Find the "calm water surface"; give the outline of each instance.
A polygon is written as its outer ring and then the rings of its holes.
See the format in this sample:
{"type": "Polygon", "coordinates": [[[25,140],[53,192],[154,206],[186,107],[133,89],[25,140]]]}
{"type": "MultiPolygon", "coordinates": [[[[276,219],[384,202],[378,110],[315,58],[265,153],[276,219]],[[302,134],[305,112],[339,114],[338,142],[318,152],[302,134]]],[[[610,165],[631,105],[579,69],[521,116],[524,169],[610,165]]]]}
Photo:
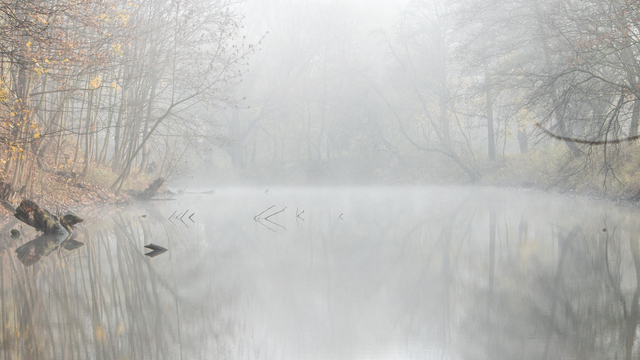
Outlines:
{"type": "Polygon", "coordinates": [[[117,210],[107,209],[77,214],[87,219],[76,231],[83,246],[73,251],[57,250],[30,267],[17,260],[15,249],[36,236],[25,228],[23,237],[12,240],[4,228],[0,283],[2,358],[67,359],[563,359],[623,359],[637,353],[636,335],[639,286],[635,275],[640,269],[640,218],[636,209],[562,195],[520,190],[485,188],[368,188],[255,188],[217,189],[213,194],[185,194],[174,201],[154,202],[117,210]],[[144,257],[149,242],[170,250],[154,258],[144,257]]]}

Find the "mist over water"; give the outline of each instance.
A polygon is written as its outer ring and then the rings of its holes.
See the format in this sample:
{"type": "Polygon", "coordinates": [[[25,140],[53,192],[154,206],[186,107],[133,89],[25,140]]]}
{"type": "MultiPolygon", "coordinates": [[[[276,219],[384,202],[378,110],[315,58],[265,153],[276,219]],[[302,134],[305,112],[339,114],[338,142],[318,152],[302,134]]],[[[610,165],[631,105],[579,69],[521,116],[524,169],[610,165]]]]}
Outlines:
{"type": "Polygon", "coordinates": [[[640,226],[637,207],[573,197],[576,193],[640,202],[640,64],[640,1],[470,0],[192,0],[8,1],[0,3],[0,201],[9,215],[0,226],[0,359],[427,359],[460,360],[640,359],[640,226]],[[96,205],[67,215],[68,204],[96,205]],[[523,189],[553,189],[562,194],[523,189]],[[162,186],[180,189],[168,194],[162,186]]]}
{"type": "Polygon", "coordinates": [[[635,291],[630,236],[640,228],[635,210],[567,196],[521,190],[451,187],[349,187],[341,188],[219,188],[212,194],[183,195],[175,201],[155,202],[109,213],[81,214],[101,219],[79,227],[78,239],[86,245],[74,251],[57,250],[31,267],[19,263],[13,251],[28,239],[6,240],[2,280],[3,351],[6,358],[19,355],[38,358],[235,359],[367,359],[558,358],[576,355],[576,342],[588,342],[592,354],[607,356],[617,353],[624,320],[618,313],[620,294],[625,299],[635,291]],[[170,249],[153,260],[143,255],[150,242],[170,249]]]}

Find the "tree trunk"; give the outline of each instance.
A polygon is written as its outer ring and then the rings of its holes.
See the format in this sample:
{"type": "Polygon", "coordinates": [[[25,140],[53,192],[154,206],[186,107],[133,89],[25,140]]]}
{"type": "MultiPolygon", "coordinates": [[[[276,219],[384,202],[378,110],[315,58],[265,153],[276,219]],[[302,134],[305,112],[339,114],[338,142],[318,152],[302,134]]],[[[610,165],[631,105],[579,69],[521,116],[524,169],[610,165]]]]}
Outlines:
{"type": "Polygon", "coordinates": [[[640,99],[636,98],[635,97],[633,104],[632,117],[629,130],[629,137],[633,137],[638,135],[638,129],[640,114],[640,99]]]}
{"type": "Polygon", "coordinates": [[[487,60],[486,59],[484,63],[485,85],[486,113],[487,123],[488,145],[488,157],[491,161],[495,160],[496,150],[495,135],[494,128],[493,107],[491,91],[492,90],[491,86],[487,60]]]}

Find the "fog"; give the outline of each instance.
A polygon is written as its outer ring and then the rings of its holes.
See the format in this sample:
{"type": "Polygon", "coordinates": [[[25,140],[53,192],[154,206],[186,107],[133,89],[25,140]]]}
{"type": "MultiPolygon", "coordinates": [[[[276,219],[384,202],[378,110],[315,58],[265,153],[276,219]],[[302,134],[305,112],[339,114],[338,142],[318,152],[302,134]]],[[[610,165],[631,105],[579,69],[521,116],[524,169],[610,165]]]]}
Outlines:
{"type": "Polygon", "coordinates": [[[256,53],[249,57],[247,71],[243,76],[237,90],[238,101],[222,114],[227,142],[208,159],[213,170],[208,175],[221,181],[298,184],[384,182],[379,175],[380,162],[395,161],[395,146],[384,139],[387,126],[382,120],[389,111],[378,92],[380,79],[386,77],[394,60],[390,53],[390,42],[395,38],[408,2],[374,1],[261,2],[249,1],[241,5],[248,42],[258,44],[256,53]]]}
{"type": "MultiPolygon", "coordinates": [[[[246,1],[236,8],[242,19],[242,45],[255,50],[248,54],[231,101],[213,115],[212,140],[205,145],[206,170],[200,167],[196,175],[223,184],[341,184],[479,182],[490,176],[496,160],[546,151],[553,142],[536,130],[534,124],[544,124],[553,134],[592,138],[584,124],[600,120],[548,112],[558,98],[556,84],[544,84],[546,77],[553,76],[550,61],[564,57],[561,49],[550,48],[564,33],[560,31],[550,34],[541,18],[553,5],[542,8],[534,2],[515,2],[504,8],[484,2],[432,1],[246,1]],[[544,85],[546,94],[541,93],[539,85],[544,85]]],[[[509,182],[519,184],[533,182],[510,170],[509,182]]],[[[615,121],[634,121],[623,117],[617,113],[615,121]]]]}
{"type": "Polygon", "coordinates": [[[125,0],[87,2],[0,1],[0,199],[9,213],[22,198],[47,205],[57,234],[41,234],[8,215],[0,232],[0,318],[2,325],[0,359],[50,359],[625,359],[640,358],[640,243],[638,238],[640,86],[640,2],[620,0],[125,0]],[[143,191],[150,182],[164,188],[143,191]],[[81,197],[95,206],[80,207],[81,197]]]}
{"type": "Polygon", "coordinates": [[[593,12],[577,4],[529,1],[502,2],[425,0],[400,2],[368,1],[246,1],[236,8],[242,19],[242,45],[253,49],[245,58],[231,99],[208,117],[213,121],[209,140],[203,145],[207,171],[193,163],[199,176],[220,184],[278,184],[505,183],[510,185],[562,183],[563,189],[587,185],[582,176],[591,177],[594,186],[624,190],[629,183],[610,181],[626,171],[620,161],[634,154],[626,145],[635,139],[639,114],[635,98],[624,92],[635,84],[634,56],[637,44],[625,16],[636,10],[633,6],[605,8],[602,1],[593,1],[593,12]],[[551,158],[551,168],[536,163],[551,158]],[[618,50],[615,43],[629,45],[618,50]],[[632,33],[617,33],[623,27],[632,33]]]}
{"type": "Polygon", "coordinates": [[[118,193],[131,186],[129,180],[146,176],[174,181],[176,186],[256,184],[264,185],[433,184],[501,184],[567,190],[584,188],[617,194],[637,192],[633,167],[640,114],[636,6],[620,0],[559,1],[553,0],[257,1],[209,0],[205,1],[107,0],[101,5],[44,4],[30,0],[8,6],[1,14],[8,35],[0,43],[3,74],[0,102],[4,123],[1,127],[6,198],[39,193],[31,184],[39,174],[62,172],[81,182],[89,180],[118,193]]]}

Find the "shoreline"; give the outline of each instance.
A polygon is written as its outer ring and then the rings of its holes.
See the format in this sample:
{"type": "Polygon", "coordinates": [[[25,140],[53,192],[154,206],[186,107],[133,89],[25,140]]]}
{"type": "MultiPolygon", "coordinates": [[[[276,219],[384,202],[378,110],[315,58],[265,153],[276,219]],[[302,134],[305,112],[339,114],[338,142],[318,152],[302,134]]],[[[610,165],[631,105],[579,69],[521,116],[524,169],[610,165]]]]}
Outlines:
{"type": "MultiPolygon", "coordinates": [[[[640,201],[636,200],[629,196],[624,196],[596,190],[567,190],[561,186],[549,187],[538,187],[533,184],[511,184],[502,182],[492,183],[478,183],[452,182],[431,184],[427,183],[410,183],[378,184],[371,183],[365,184],[328,184],[324,185],[314,184],[242,184],[232,185],[228,184],[204,187],[187,186],[180,189],[170,185],[164,185],[158,195],[168,195],[172,196],[186,194],[215,194],[216,189],[235,188],[263,188],[267,189],[311,187],[401,187],[409,188],[418,187],[470,187],[527,190],[550,194],[571,195],[595,201],[602,201],[609,202],[622,207],[640,207],[640,201]],[[190,191],[189,188],[195,189],[190,191]]],[[[137,201],[127,192],[116,195],[107,188],[94,184],[85,184],[61,184],[65,187],[56,189],[55,193],[47,193],[21,197],[17,195],[11,203],[15,208],[24,199],[29,199],[53,213],[73,212],[80,216],[83,209],[92,212],[99,207],[119,207],[133,205],[137,201]]],[[[14,217],[6,208],[0,207],[0,227],[14,217]]],[[[166,201],[172,199],[158,197],[146,201],[166,201]]]]}

